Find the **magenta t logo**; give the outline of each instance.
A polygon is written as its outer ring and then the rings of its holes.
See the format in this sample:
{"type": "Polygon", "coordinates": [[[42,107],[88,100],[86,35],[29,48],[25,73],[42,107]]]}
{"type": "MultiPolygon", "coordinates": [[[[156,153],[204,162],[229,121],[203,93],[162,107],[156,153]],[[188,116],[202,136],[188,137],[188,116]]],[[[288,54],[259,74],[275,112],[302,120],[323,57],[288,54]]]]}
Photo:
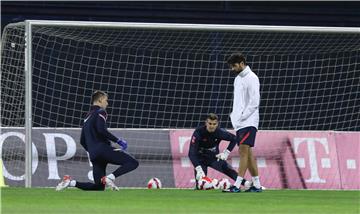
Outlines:
{"type": "MultiPolygon", "coordinates": [[[[327,139],[328,138],[294,138],[294,148],[295,154],[298,154],[299,152],[300,145],[305,144],[306,144],[307,148],[308,158],[308,162],[310,170],[310,178],[305,180],[305,182],[310,183],[326,183],[326,180],[321,178],[319,174],[317,151],[320,145],[324,149],[326,154],[329,155],[329,145],[327,139]]],[[[321,165],[319,165],[323,168],[329,168],[331,167],[330,160],[329,158],[322,158],[321,161],[321,165]]],[[[300,168],[306,168],[306,162],[305,158],[297,158],[297,163],[300,168]]]]}

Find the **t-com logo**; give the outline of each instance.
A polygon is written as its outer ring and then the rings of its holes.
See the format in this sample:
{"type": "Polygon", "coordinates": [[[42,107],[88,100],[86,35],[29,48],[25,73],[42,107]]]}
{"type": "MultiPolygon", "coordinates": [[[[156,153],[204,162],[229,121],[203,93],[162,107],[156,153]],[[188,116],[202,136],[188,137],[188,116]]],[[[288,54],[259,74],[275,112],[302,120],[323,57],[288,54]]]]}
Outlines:
{"type": "Polygon", "coordinates": [[[294,138],[293,145],[295,154],[298,154],[301,146],[306,146],[308,154],[308,159],[306,162],[305,158],[301,157],[297,157],[296,159],[297,163],[300,168],[307,168],[305,164],[307,162],[310,169],[310,178],[304,180],[308,183],[326,183],[326,180],[320,177],[319,172],[319,166],[324,169],[327,168],[331,168],[331,162],[329,156],[329,144],[327,140],[327,138],[294,138]],[[326,157],[320,157],[320,160],[321,164],[318,164],[317,148],[318,149],[323,149],[325,153],[326,157]]]}

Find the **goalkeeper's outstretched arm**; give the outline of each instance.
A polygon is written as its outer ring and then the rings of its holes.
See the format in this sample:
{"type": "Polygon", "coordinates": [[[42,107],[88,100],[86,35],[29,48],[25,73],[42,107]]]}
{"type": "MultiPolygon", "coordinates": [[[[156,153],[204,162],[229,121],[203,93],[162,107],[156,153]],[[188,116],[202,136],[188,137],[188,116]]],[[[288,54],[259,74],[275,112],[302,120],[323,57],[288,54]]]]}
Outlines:
{"type": "Polygon", "coordinates": [[[86,151],[88,151],[87,144],[86,144],[84,131],[82,130],[81,132],[80,143],[86,151]]]}
{"type": "Polygon", "coordinates": [[[107,117],[107,113],[103,110],[99,112],[97,116],[98,117],[96,122],[96,126],[98,133],[99,133],[105,137],[109,140],[114,142],[118,142],[116,141],[120,140],[111,133],[108,130],[106,122],[107,117]]]}
{"type": "Polygon", "coordinates": [[[188,156],[192,163],[194,167],[196,167],[200,164],[198,156],[198,151],[199,143],[198,141],[199,137],[195,132],[192,136],[190,143],[189,151],[188,156]]]}

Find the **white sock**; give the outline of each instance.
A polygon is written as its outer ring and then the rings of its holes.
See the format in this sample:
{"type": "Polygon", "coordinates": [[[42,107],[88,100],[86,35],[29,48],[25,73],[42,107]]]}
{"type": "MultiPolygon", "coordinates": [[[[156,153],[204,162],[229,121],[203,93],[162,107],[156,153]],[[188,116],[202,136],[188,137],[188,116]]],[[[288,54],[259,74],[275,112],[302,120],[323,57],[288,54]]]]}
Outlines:
{"type": "Polygon", "coordinates": [[[112,180],[115,180],[115,176],[112,174],[110,174],[106,176],[108,177],[108,178],[112,180]]]}
{"type": "Polygon", "coordinates": [[[238,176],[237,177],[237,178],[234,184],[234,186],[237,186],[235,187],[240,188],[241,183],[243,179],[242,177],[238,176]]]}
{"type": "Polygon", "coordinates": [[[252,176],[253,185],[257,188],[261,188],[260,179],[259,181],[259,176],[254,176],[253,178],[252,176]]]}
{"type": "Polygon", "coordinates": [[[76,185],[76,180],[71,180],[69,186],[71,187],[75,187],[76,185]]]}

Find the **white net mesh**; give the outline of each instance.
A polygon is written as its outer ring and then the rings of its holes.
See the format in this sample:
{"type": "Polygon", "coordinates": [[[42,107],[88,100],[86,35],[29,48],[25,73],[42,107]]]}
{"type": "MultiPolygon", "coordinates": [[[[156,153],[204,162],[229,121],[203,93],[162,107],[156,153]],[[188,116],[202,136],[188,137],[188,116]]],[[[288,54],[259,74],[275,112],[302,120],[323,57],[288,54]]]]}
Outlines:
{"type": "MultiPolygon", "coordinates": [[[[32,36],[33,90],[32,108],[33,128],[80,128],[84,117],[90,106],[90,96],[94,90],[102,90],[108,92],[110,102],[107,110],[109,114],[108,125],[112,128],[142,128],[136,133],[124,131],[117,133],[128,139],[131,152],[144,163],[154,161],[170,164],[172,158],[165,134],[156,134],[151,129],[173,129],[194,128],[201,124],[207,113],[214,112],[219,115],[222,127],[231,129],[231,125],[228,116],[232,108],[233,76],[225,62],[228,56],[234,52],[241,52],[247,56],[248,64],[259,77],[261,86],[260,130],[322,130],[359,131],[359,82],[360,70],[359,63],[360,33],[331,33],[244,31],[239,30],[225,31],[217,29],[207,30],[161,29],[53,26],[33,26],[32,36]]],[[[12,24],[4,30],[2,42],[1,71],[1,120],[2,134],[6,131],[5,127],[24,127],[24,24],[12,24]]],[[[3,142],[2,155],[5,166],[11,167],[11,173],[21,175],[24,169],[24,146],[23,142],[10,143],[12,138],[8,138],[3,142]],[[17,160],[16,164],[8,162],[17,160]]],[[[151,173],[152,169],[134,172],[144,184],[151,176],[166,179],[168,167],[163,167],[151,173]]],[[[78,147],[77,155],[60,167],[60,176],[79,161],[87,162],[86,154],[78,147]]],[[[44,134],[34,135],[33,143],[43,142],[42,154],[39,150],[39,163],[50,164],[46,158],[48,154],[44,134]]],[[[65,144],[58,143],[55,158],[64,155],[66,150],[65,144]]],[[[136,181],[125,183],[125,186],[137,186],[136,181]]],[[[162,181],[165,187],[173,184],[162,181]]],[[[78,135],[74,134],[74,140],[78,142],[78,135]]],[[[85,175],[88,169],[78,172],[85,175]]],[[[20,141],[17,137],[12,141],[20,141]]]]}
{"type": "Polygon", "coordinates": [[[14,180],[24,180],[25,164],[25,152],[24,135],[18,136],[11,134],[17,131],[21,131],[24,132],[25,110],[25,77],[24,73],[25,59],[24,52],[25,54],[24,28],[18,25],[12,25],[12,26],[3,31],[1,46],[1,74],[0,72],[1,88],[0,108],[1,114],[0,118],[1,150],[1,156],[4,167],[3,168],[3,172],[4,176],[14,180]],[[8,129],[5,127],[13,127],[16,129],[8,129]],[[6,168],[5,166],[10,166],[6,168]]]}

